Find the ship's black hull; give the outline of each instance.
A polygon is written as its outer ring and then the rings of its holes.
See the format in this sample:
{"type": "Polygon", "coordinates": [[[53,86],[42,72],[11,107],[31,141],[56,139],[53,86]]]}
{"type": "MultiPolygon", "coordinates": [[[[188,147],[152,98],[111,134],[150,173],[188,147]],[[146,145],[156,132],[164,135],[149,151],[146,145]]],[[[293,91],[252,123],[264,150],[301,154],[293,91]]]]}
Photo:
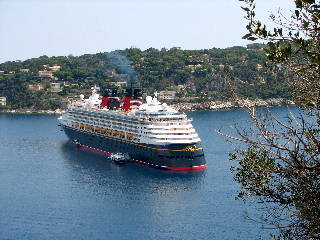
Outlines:
{"type": "Polygon", "coordinates": [[[158,145],[154,145],[130,142],[122,139],[118,139],[107,136],[101,135],[91,132],[84,131],[72,128],[66,126],[62,126],[65,132],[70,139],[81,147],[105,154],[115,153],[119,152],[128,154],[133,162],[142,164],[157,168],[167,169],[168,170],[180,170],[184,171],[193,170],[200,170],[206,168],[206,164],[203,151],[199,144],[186,144],[158,145]]]}

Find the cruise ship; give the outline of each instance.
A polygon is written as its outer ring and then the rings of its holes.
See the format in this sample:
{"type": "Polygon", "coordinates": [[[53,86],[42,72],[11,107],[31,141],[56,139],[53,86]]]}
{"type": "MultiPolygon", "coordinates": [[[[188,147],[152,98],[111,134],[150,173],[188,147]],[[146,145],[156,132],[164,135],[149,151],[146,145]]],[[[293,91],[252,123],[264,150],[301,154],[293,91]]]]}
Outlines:
{"type": "Polygon", "coordinates": [[[207,167],[201,142],[199,137],[192,125],[192,119],[188,118],[184,113],[177,111],[166,104],[158,101],[156,92],[154,97],[147,96],[145,102],[142,99],[141,89],[127,89],[125,97],[121,100],[117,95],[116,91],[106,91],[101,97],[97,87],[93,87],[91,96],[86,99],[81,94],[79,100],[70,102],[68,108],[58,119],[59,124],[70,139],[74,143],[79,147],[101,153],[110,156],[117,153],[127,154],[132,162],[156,168],[177,171],[204,170],[207,167]]]}

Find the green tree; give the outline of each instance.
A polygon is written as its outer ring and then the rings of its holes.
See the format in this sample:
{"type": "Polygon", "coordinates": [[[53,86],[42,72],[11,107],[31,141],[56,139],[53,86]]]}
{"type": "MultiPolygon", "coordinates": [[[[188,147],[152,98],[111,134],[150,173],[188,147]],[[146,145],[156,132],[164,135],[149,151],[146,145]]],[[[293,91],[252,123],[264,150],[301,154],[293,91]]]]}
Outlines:
{"type": "Polygon", "coordinates": [[[281,122],[270,112],[259,115],[254,108],[246,107],[254,127],[250,131],[237,128],[237,136],[229,136],[230,138],[245,143],[238,150],[230,154],[232,160],[237,162],[233,169],[235,176],[235,180],[241,184],[242,190],[237,197],[243,199],[252,198],[266,207],[260,218],[264,224],[275,227],[278,231],[277,239],[320,239],[320,105],[320,0],[294,0],[295,6],[290,17],[270,15],[278,27],[268,31],[268,27],[256,18],[255,9],[255,0],[241,0],[246,4],[242,7],[246,14],[248,34],[243,37],[249,40],[262,39],[268,41],[268,46],[265,50],[269,60],[276,63],[280,63],[292,76],[290,83],[293,87],[295,102],[304,113],[300,116],[291,116],[287,122],[281,122]]]}

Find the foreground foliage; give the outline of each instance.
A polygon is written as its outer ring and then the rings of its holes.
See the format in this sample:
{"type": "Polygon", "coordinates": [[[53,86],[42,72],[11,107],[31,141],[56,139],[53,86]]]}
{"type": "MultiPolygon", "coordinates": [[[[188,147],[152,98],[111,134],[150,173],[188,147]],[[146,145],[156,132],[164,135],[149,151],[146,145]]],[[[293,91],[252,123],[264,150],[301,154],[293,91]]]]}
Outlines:
{"type": "Polygon", "coordinates": [[[284,17],[280,12],[278,16],[272,15],[272,19],[279,25],[270,31],[265,25],[255,18],[255,0],[245,0],[244,9],[246,13],[248,34],[243,37],[250,40],[263,39],[269,41],[266,56],[273,62],[280,63],[295,76],[291,82],[295,96],[294,100],[302,112],[297,116],[290,113],[286,121],[281,121],[269,111],[265,113],[259,113],[253,108],[245,108],[251,118],[252,130],[237,128],[237,136],[228,136],[232,139],[244,143],[238,150],[230,154],[230,158],[238,163],[233,169],[236,181],[242,185],[242,190],[237,197],[243,199],[250,197],[265,206],[260,221],[263,225],[277,229],[279,234],[274,238],[283,239],[320,239],[320,104],[320,12],[320,2],[315,0],[294,0],[296,8],[292,12],[291,18],[284,17]]]}

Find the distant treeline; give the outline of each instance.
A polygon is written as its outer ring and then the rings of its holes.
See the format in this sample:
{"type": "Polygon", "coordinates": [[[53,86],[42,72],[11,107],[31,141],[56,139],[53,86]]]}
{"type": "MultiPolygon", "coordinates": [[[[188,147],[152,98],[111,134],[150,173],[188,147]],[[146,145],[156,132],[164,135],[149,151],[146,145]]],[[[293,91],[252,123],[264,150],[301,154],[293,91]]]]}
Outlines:
{"type": "Polygon", "coordinates": [[[283,67],[266,63],[266,58],[263,49],[266,45],[258,44],[251,44],[246,47],[234,47],[223,49],[185,50],[176,47],[169,49],[162,48],[161,50],[150,48],[143,51],[137,48],[131,48],[110,52],[91,54],[87,54],[77,57],[71,55],[55,57],[43,56],[22,61],[11,61],[0,64],[0,96],[7,96],[7,108],[14,108],[52,109],[60,107],[63,100],[68,96],[74,96],[80,93],[86,93],[91,86],[96,85],[102,87],[119,86],[124,82],[132,81],[144,88],[149,92],[165,90],[176,90],[178,98],[182,99],[217,100],[227,100],[235,93],[242,97],[264,99],[278,97],[289,98],[290,91],[286,83],[286,74],[283,67]],[[60,83],[62,89],[52,89],[52,83],[60,83]],[[52,76],[43,76],[38,71],[45,71],[45,73],[52,73],[52,76]],[[31,89],[30,85],[42,86],[37,90],[31,89]],[[61,66],[53,71],[52,66],[61,66]]]}

